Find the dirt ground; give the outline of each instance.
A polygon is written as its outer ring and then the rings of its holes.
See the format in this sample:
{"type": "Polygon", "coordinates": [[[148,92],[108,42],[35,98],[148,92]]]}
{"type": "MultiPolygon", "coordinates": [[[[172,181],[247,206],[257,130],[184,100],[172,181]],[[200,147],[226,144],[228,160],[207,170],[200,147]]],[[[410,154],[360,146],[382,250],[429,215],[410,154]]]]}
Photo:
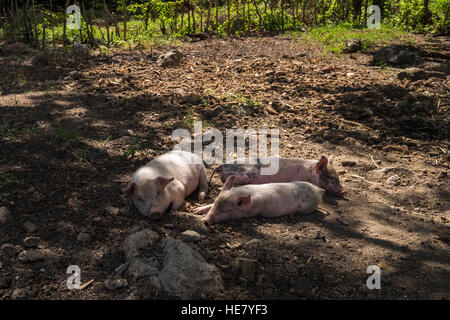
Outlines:
{"type": "MultiPolygon", "coordinates": [[[[8,208],[14,218],[0,229],[0,298],[7,299],[22,297],[33,299],[94,299],[161,298],[156,294],[134,296],[134,283],[117,290],[107,290],[103,283],[124,261],[121,246],[127,235],[141,228],[151,228],[163,236],[179,238],[182,231],[193,230],[204,236],[201,241],[190,244],[221,271],[225,289],[216,299],[450,299],[450,253],[449,114],[450,77],[432,77],[414,82],[396,79],[400,69],[373,65],[371,52],[339,55],[325,54],[320,46],[302,41],[292,41],[289,35],[232,39],[210,39],[180,46],[186,60],[179,66],[165,68],[157,66],[155,57],[169,49],[117,51],[107,54],[95,52],[90,57],[73,59],[21,56],[0,57],[2,94],[0,98],[0,205],[8,208]],[[120,190],[128,184],[134,171],[154,157],[172,149],[171,133],[178,128],[190,128],[195,118],[223,131],[229,128],[275,128],[280,130],[280,156],[315,159],[332,152],[335,156],[334,165],[348,194],[343,198],[326,196],[318,211],[308,215],[296,215],[273,219],[242,219],[207,228],[191,210],[200,204],[194,195],[188,198],[185,210],[168,213],[159,221],[153,222],[140,215],[135,208],[121,198],[120,190]],[[91,281],[83,290],[68,290],[66,268],[72,264],[80,265],[82,284],[91,281]],[[234,263],[239,256],[257,260],[254,279],[244,278],[234,263]],[[377,264],[381,269],[381,290],[368,290],[366,268],[377,264]],[[40,237],[37,249],[28,249],[23,241],[29,235],[40,237]],[[31,261],[26,251],[38,252],[41,256],[31,261]],[[393,168],[379,176],[372,172],[383,168],[393,168]]],[[[411,36],[423,62],[450,63],[450,49],[448,37],[411,36]]],[[[206,203],[212,203],[222,182],[215,175],[206,203]]]]}

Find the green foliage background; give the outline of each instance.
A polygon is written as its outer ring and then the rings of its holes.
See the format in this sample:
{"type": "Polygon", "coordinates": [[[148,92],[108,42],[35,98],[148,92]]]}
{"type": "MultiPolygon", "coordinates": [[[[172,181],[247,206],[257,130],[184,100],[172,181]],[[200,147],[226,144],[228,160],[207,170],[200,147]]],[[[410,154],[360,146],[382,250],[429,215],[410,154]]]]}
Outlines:
{"type": "Polygon", "coordinates": [[[5,42],[23,41],[39,47],[64,45],[77,42],[87,43],[93,46],[118,46],[126,44],[146,44],[167,39],[175,39],[194,34],[203,33],[238,36],[253,32],[303,31],[315,27],[343,24],[355,28],[365,28],[367,17],[367,7],[373,3],[382,6],[382,27],[391,27],[406,31],[447,33],[449,29],[449,16],[450,2],[446,0],[268,0],[185,0],[171,1],[151,0],[143,1],[121,0],[111,1],[97,0],[72,2],[82,8],[82,30],[63,30],[67,17],[64,12],[65,4],[51,0],[47,2],[28,1],[20,6],[15,6],[11,1],[0,0],[0,41],[5,42]]]}

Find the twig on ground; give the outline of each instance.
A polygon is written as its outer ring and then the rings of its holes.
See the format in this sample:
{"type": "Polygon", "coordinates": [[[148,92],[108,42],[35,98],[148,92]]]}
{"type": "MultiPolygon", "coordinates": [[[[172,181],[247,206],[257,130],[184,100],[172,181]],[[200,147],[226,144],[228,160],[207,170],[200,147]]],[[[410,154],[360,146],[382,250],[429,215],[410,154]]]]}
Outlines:
{"type": "Polygon", "coordinates": [[[375,162],[372,156],[370,156],[371,159],[374,165],[378,168],[380,167],[375,163],[375,162]]]}
{"type": "Polygon", "coordinates": [[[364,183],[366,181],[365,178],[358,175],[349,175],[352,177],[359,178],[363,179],[364,183]]]}

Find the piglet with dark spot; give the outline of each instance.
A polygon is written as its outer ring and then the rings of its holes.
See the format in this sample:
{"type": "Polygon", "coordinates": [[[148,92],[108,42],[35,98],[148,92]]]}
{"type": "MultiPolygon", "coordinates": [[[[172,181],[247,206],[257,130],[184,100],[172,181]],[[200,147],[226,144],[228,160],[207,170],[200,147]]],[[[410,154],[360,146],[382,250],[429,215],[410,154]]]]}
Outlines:
{"type": "Polygon", "coordinates": [[[255,184],[260,184],[284,182],[301,181],[309,182],[325,190],[330,194],[342,196],[347,193],[341,185],[338,174],[332,165],[333,159],[333,155],[327,157],[323,156],[318,160],[308,160],[297,158],[280,158],[276,157],[260,158],[250,158],[248,163],[244,163],[243,159],[236,159],[222,165],[215,169],[213,173],[220,169],[221,177],[221,181],[224,182],[231,176],[235,176],[234,185],[255,184]],[[262,170],[268,163],[272,163],[278,160],[278,171],[274,174],[267,175],[263,174],[262,170]]]}

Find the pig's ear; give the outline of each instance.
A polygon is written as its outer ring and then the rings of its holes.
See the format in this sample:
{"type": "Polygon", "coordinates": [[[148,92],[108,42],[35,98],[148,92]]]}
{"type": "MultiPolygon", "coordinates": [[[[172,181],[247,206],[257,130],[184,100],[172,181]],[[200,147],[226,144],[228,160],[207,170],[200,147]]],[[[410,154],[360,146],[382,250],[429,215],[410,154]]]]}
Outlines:
{"type": "Polygon", "coordinates": [[[251,195],[246,195],[248,196],[239,196],[236,201],[239,207],[249,207],[251,204],[251,195]]]}
{"type": "Polygon", "coordinates": [[[222,191],[228,190],[231,189],[235,178],[235,176],[230,176],[226,181],[222,189],[222,191]]]}
{"type": "Polygon", "coordinates": [[[318,173],[321,171],[325,171],[327,167],[328,159],[324,156],[321,157],[321,158],[315,166],[315,170],[317,174],[318,173]]]}
{"type": "Polygon", "coordinates": [[[128,199],[131,198],[136,188],[136,184],[134,181],[130,183],[128,187],[122,190],[123,195],[128,199]]]}
{"type": "Polygon", "coordinates": [[[333,160],[334,156],[332,154],[328,154],[328,155],[327,159],[329,164],[332,165],[333,160]]]}
{"type": "Polygon", "coordinates": [[[164,189],[170,182],[174,180],[174,177],[172,177],[169,179],[168,179],[161,177],[157,177],[156,180],[161,186],[164,189]]]}

